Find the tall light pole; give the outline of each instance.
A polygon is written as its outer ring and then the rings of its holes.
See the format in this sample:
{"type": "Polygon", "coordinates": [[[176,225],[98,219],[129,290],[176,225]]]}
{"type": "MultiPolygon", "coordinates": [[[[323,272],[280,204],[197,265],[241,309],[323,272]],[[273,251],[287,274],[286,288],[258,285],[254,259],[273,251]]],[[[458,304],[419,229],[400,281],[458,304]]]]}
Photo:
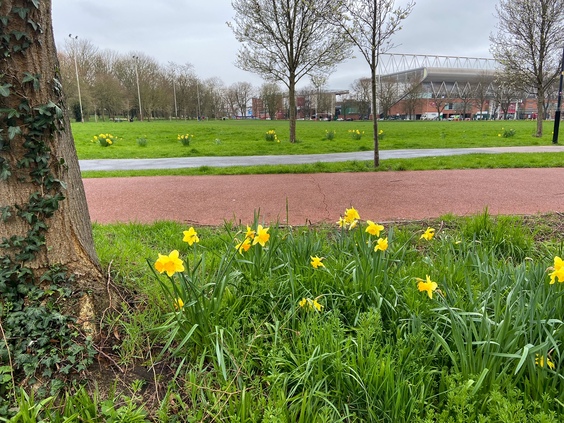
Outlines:
{"type": "Polygon", "coordinates": [[[135,62],[135,69],[137,88],[138,95],[139,109],[140,121],[143,121],[143,117],[141,101],[140,88],[139,83],[138,68],[138,64],[139,56],[133,56],[133,58],[135,62]]]}
{"type": "Polygon", "coordinates": [[[563,49],[563,53],[561,65],[561,69],[559,81],[559,87],[557,103],[557,108],[555,114],[555,118],[552,144],[558,144],[558,136],[559,128],[561,117],[561,103],[563,86],[564,70],[564,47],[563,49]]]}
{"type": "Polygon", "coordinates": [[[176,74],[177,73],[173,72],[173,80],[172,78],[173,88],[174,103],[175,111],[175,118],[178,119],[178,113],[177,102],[176,91],[175,86],[176,74]]]}
{"type": "Polygon", "coordinates": [[[73,50],[75,69],[77,83],[78,95],[80,112],[81,122],[84,123],[83,108],[82,109],[81,93],[80,86],[78,69],[77,60],[76,41],[78,38],[78,36],[73,37],[72,34],[69,34],[69,38],[71,38],[73,45],[73,50]]]}

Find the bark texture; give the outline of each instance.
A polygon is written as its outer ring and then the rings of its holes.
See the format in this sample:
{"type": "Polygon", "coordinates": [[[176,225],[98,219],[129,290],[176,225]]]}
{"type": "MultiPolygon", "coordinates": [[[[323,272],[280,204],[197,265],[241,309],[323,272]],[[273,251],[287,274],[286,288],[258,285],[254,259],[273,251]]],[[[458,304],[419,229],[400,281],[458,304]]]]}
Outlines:
{"type": "MultiPolygon", "coordinates": [[[[76,289],[88,294],[96,310],[100,311],[108,305],[108,295],[93,242],[91,224],[69,120],[58,73],[58,63],[51,22],[51,1],[5,0],[0,2],[1,34],[10,34],[10,44],[4,43],[0,60],[0,86],[9,87],[9,95],[0,98],[0,125],[3,147],[0,151],[0,160],[7,164],[11,173],[9,177],[0,180],[0,208],[10,211],[11,216],[0,221],[0,239],[9,239],[15,236],[26,237],[30,230],[30,223],[18,212],[25,208],[32,196],[44,196],[47,200],[61,193],[65,198],[59,201],[55,211],[44,218],[47,229],[43,231],[44,245],[26,265],[39,275],[54,265],[62,265],[76,277],[76,289]],[[42,138],[50,151],[45,171],[58,182],[54,188],[38,182],[37,171],[42,163],[34,163],[32,159],[28,166],[22,166],[22,159],[30,155],[28,143],[31,130],[27,120],[32,115],[41,115],[40,108],[51,104],[49,111],[57,110],[62,111],[54,126],[44,129],[42,138]],[[6,110],[21,110],[20,116],[13,117],[6,110]],[[28,45],[20,52],[21,39],[25,41],[29,36],[28,45]],[[30,10],[23,18],[18,13],[22,8],[30,10]],[[22,109],[22,104],[28,104],[29,110],[22,109]],[[15,34],[25,34],[20,40],[15,34]]],[[[13,248],[0,247],[0,257],[14,257],[13,248]]],[[[75,315],[81,315],[81,310],[75,310],[75,315]]],[[[89,319],[95,318],[89,313],[89,319]]]]}

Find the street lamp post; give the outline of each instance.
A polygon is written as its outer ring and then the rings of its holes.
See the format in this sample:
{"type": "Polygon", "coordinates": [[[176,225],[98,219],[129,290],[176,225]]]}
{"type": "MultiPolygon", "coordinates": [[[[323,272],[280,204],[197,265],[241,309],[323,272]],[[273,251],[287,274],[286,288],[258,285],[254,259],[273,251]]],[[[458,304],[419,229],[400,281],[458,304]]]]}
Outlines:
{"type": "Polygon", "coordinates": [[[559,82],[559,87],[557,103],[557,108],[555,114],[555,118],[552,144],[558,144],[558,136],[559,128],[561,117],[561,104],[563,84],[564,72],[564,47],[563,52],[559,82]]]}
{"type": "Polygon", "coordinates": [[[138,69],[138,64],[139,56],[133,56],[133,58],[135,62],[135,69],[137,88],[138,97],[139,109],[140,121],[143,121],[143,117],[141,99],[139,82],[138,69]]]}
{"type": "Polygon", "coordinates": [[[76,41],[78,38],[78,36],[73,37],[72,34],[69,34],[69,39],[70,37],[73,43],[73,52],[75,68],[76,77],[79,103],[81,122],[84,123],[83,109],[82,106],[81,93],[80,86],[78,69],[77,60],[76,41]]]}
{"type": "Polygon", "coordinates": [[[175,85],[176,74],[174,72],[173,74],[173,81],[172,79],[173,85],[173,92],[174,100],[175,114],[175,118],[178,119],[178,112],[177,101],[175,85]]]}

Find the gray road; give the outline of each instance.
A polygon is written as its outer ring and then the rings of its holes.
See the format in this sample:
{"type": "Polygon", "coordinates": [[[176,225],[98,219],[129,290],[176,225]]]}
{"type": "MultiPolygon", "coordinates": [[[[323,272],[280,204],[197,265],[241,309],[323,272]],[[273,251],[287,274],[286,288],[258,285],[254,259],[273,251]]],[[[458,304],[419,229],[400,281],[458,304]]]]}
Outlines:
{"type": "MultiPolygon", "coordinates": [[[[250,156],[211,157],[190,157],[159,159],[120,159],[98,160],[79,160],[81,171],[138,170],[188,168],[196,168],[204,166],[217,167],[286,164],[300,164],[322,162],[336,162],[357,160],[362,161],[368,161],[373,159],[373,151],[362,152],[300,155],[250,156]]],[[[564,152],[564,146],[558,145],[550,145],[548,146],[504,147],[482,148],[429,149],[381,150],[380,159],[409,158],[444,156],[470,154],[528,153],[535,152],[564,152]]]]}

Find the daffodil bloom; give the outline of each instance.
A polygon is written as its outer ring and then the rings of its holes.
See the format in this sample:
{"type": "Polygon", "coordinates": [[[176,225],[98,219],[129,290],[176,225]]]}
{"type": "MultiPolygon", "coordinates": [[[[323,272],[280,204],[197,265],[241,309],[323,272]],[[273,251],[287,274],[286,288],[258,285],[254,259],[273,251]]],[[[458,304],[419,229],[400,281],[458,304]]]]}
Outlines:
{"type": "Polygon", "coordinates": [[[317,256],[311,256],[311,265],[316,269],[320,267],[325,267],[325,266],[322,262],[323,258],[321,258],[317,256]]]}
{"type": "Polygon", "coordinates": [[[435,234],[435,229],[428,227],[425,232],[421,235],[420,239],[426,239],[427,241],[431,241],[433,238],[435,234]]]}
{"type": "Polygon", "coordinates": [[[176,298],[174,301],[174,306],[176,310],[183,308],[184,304],[183,300],[180,298],[176,298]]]}
{"type": "Polygon", "coordinates": [[[246,228],[246,230],[245,237],[250,239],[254,239],[255,235],[256,235],[256,231],[252,230],[248,225],[246,228]]]}
{"type": "Polygon", "coordinates": [[[358,220],[353,220],[349,225],[348,229],[351,230],[355,228],[358,224],[358,220]]]}
{"type": "Polygon", "coordinates": [[[358,211],[353,207],[349,208],[351,209],[346,209],[344,219],[347,224],[352,224],[355,220],[359,220],[360,218],[358,211]]]}
{"type": "Polygon", "coordinates": [[[256,233],[252,245],[260,244],[264,248],[267,241],[268,242],[270,235],[268,232],[269,228],[263,228],[262,225],[258,225],[256,233]]]}
{"type": "Polygon", "coordinates": [[[551,279],[550,284],[554,284],[556,282],[556,278],[560,283],[564,283],[564,268],[560,268],[562,269],[555,270],[549,274],[551,279]]]}
{"type": "Polygon", "coordinates": [[[388,247],[388,238],[379,238],[374,249],[374,251],[386,251],[388,247]]]}
{"type": "Polygon", "coordinates": [[[299,306],[308,310],[312,311],[314,310],[318,312],[321,312],[324,306],[318,302],[319,297],[314,298],[316,299],[304,298],[299,302],[299,306]]]}
{"type": "Polygon", "coordinates": [[[421,292],[426,291],[430,299],[431,298],[432,300],[432,295],[433,293],[438,287],[437,283],[432,281],[429,275],[426,275],[426,282],[419,278],[415,278],[418,282],[418,290],[421,292]]]}
{"type": "Polygon", "coordinates": [[[550,284],[554,284],[558,278],[558,282],[563,283],[564,283],[564,260],[557,256],[556,255],[554,259],[554,263],[553,267],[550,267],[549,270],[553,270],[550,274],[550,284]]]}
{"type": "Polygon", "coordinates": [[[183,261],[179,257],[179,253],[177,250],[173,250],[169,255],[165,255],[159,254],[159,258],[155,263],[155,269],[160,273],[166,272],[169,277],[173,275],[177,272],[181,272],[184,271],[183,261]]]}
{"type": "Polygon", "coordinates": [[[236,250],[241,254],[243,254],[243,252],[247,252],[251,247],[251,239],[249,238],[245,238],[244,241],[236,245],[236,250]]]}
{"type": "Polygon", "coordinates": [[[379,236],[380,232],[384,230],[384,226],[377,224],[370,220],[366,221],[368,225],[365,231],[371,235],[375,236],[379,236]]]}
{"type": "MultiPolygon", "coordinates": [[[[535,359],[535,363],[540,367],[545,367],[544,358],[544,356],[537,354],[536,353],[535,359]]],[[[554,362],[551,361],[549,357],[547,357],[546,362],[547,367],[551,369],[552,370],[554,370],[555,366],[554,362]]]]}
{"type": "Polygon", "coordinates": [[[188,231],[183,231],[184,236],[183,241],[186,242],[191,246],[195,243],[199,243],[199,238],[197,233],[194,229],[193,227],[190,227],[188,231]]]}
{"type": "Polygon", "coordinates": [[[344,228],[342,227],[346,226],[346,222],[344,218],[340,217],[337,223],[337,224],[340,228],[344,228]]]}

